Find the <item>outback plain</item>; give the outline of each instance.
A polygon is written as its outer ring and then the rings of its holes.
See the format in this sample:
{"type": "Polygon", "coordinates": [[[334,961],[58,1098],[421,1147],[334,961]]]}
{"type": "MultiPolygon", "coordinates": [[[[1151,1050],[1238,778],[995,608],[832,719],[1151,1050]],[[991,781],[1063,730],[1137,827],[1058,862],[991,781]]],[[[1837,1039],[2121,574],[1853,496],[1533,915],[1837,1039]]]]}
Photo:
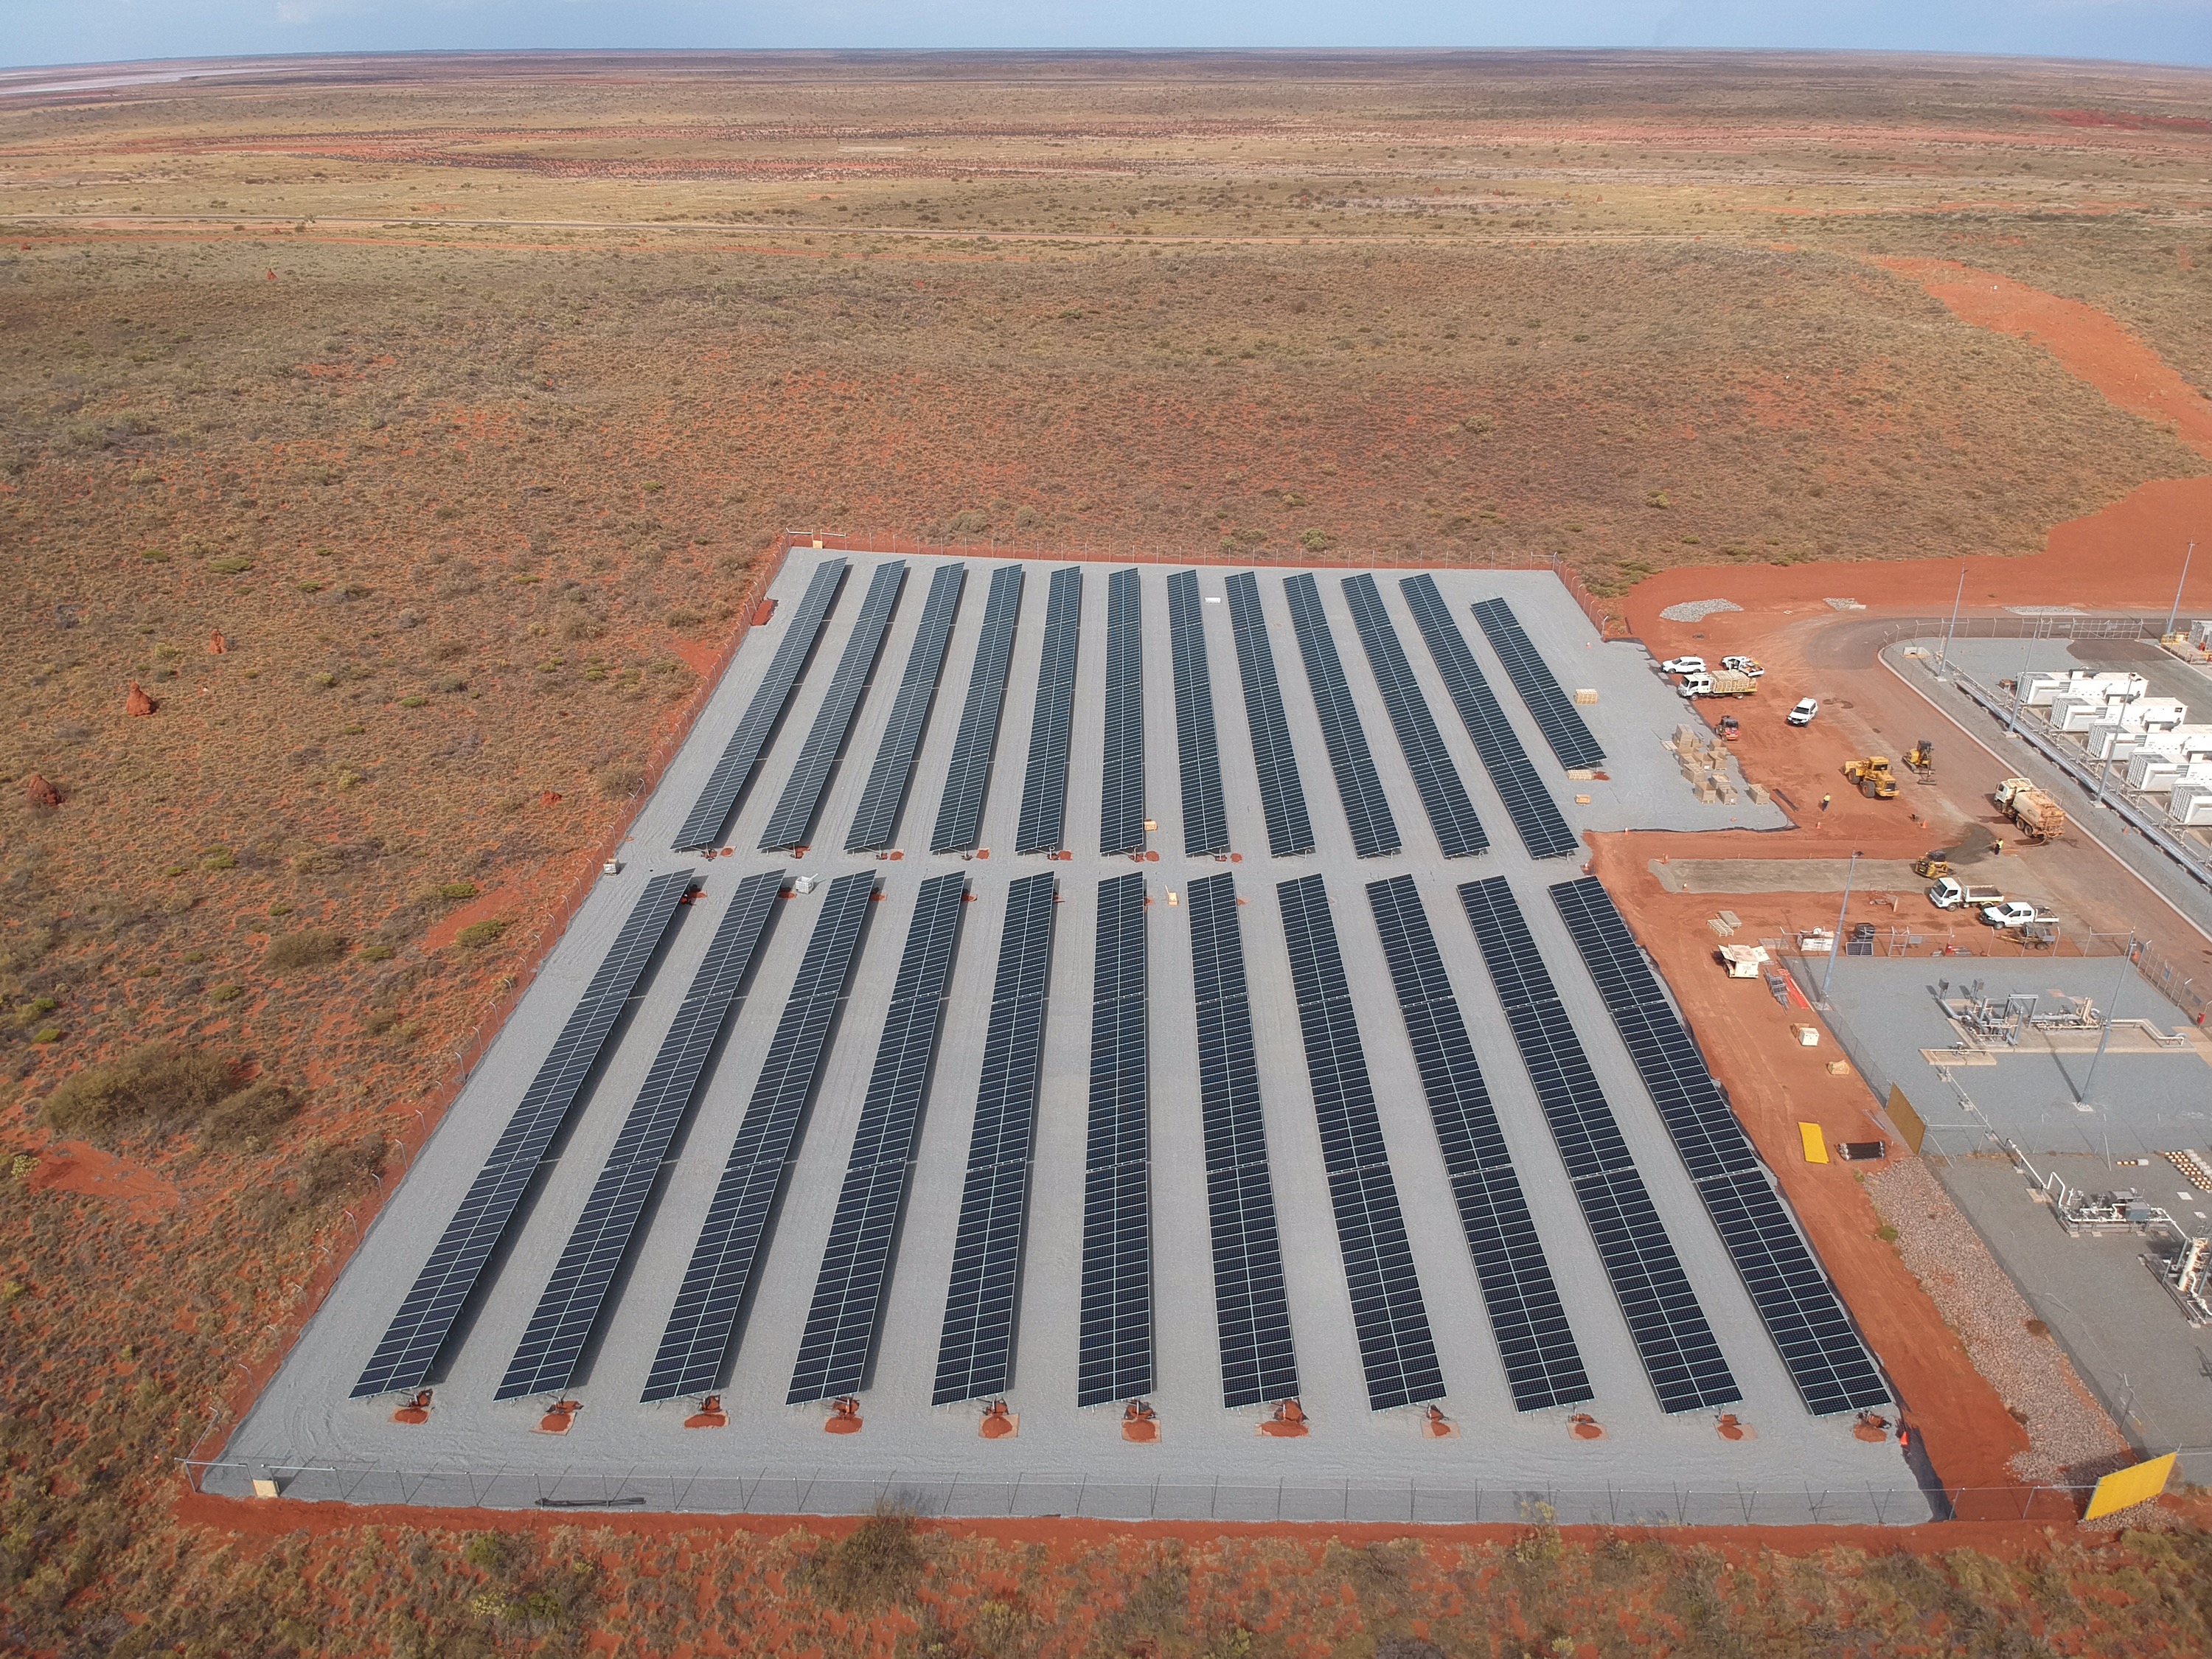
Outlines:
{"type": "MultiPolygon", "coordinates": [[[[2160,610],[2212,514],[2211,76],[2106,65],[1830,55],[637,55],[265,60],[0,75],[0,539],[15,595],[0,622],[0,1646],[44,1653],[1624,1654],[2198,1653],[2212,1644],[2205,1499],[2185,1492],[2104,1528],[1988,1517],[1903,1530],[1267,1528],[529,1516],[233,1503],[196,1493],[178,1460],[210,1455],[303,1324],[710,691],[789,534],[1108,558],[1558,568],[1600,623],[1669,652],[1703,648],[1662,607],[1728,592],[1711,640],[1786,667],[1864,668],[1805,631],[1826,598],[1922,617],[1962,600],[2160,610]]],[[[1978,1488],[2103,1473],[2123,1443],[2057,1355],[1946,1289],[1932,1262],[1972,1237],[1931,1183],[1906,1194],[1792,1194],[1838,1275],[1928,1335],[1915,1373],[1943,1479],[1978,1488]]],[[[1851,798],[1789,833],[1911,858],[1972,814],[1958,800],[1910,827],[1851,798]]],[[[1754,732],[1747,766],[1808,803],[1834,768],[1754,732]]],[[[1625,893],[1665,836],[1593,836],[1595,869],[1625,893]]],[[[2073,896],[2126,924],[2112,881],[2084,865],[2073,896]]],[[[1638,921],[1697,924],[1654,888],[1638,921]]],[[[2206,954],[2166,920],[2169,955],[2206,954]]]]}

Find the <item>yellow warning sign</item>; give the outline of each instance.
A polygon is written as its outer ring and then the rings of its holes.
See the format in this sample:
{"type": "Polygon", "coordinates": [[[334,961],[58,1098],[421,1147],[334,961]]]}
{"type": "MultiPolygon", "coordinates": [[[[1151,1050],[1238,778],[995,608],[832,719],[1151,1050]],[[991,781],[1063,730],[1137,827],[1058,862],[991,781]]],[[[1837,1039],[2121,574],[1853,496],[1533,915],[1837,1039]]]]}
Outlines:
{"type": "Polygon", "coordinates": [[[1816,1123],[1801,1121],[1799,1125],[1805,1160],[1812,1164],[1826,1164],[1831,1161],[1824,1139],[1821,1126],[1816,1123]]]}
{"type": "Polygon", "coordinates": [[[2098,1482],[2083,1518],[2093,1519],[2122,1510],[2160,1495],[2166,1488],[2178,1455],[2170,1453],[2106,1475],[2098,1482]]]}

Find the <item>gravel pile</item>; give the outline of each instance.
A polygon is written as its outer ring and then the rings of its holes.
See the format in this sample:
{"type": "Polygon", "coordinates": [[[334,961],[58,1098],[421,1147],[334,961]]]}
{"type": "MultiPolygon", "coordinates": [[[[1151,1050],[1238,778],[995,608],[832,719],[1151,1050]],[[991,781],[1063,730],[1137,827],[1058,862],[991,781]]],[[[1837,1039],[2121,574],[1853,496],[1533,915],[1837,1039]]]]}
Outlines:
{"type": "Polygon", "coordinates": [[[1698,623],[1716,613],[1741,611],[1741,606],[1722,598],[1680,603],[1663,608],[1659,614],[1665,620],[1680,623],[1698,623]]]}
{"type": "Polygon", "coordinates": [[[2032,1333],[2027,1323],[2036,1316],[1979,1236],[1918,1158],[1898,1158],[1867,1179],[1867,1188],[1881,1214],[1896,1231],[1899,1253],[1964,1343],[1971,1361],[2024,1425],[2031,1443],[2009,1465],[2016,1478],[2033,1482],[2074,1483],[2095,1478],[2132,1460],[2131,1449],[2110,1418],[2079,1380],[2069,1358],[2054,1339],[2032,1333]]]}

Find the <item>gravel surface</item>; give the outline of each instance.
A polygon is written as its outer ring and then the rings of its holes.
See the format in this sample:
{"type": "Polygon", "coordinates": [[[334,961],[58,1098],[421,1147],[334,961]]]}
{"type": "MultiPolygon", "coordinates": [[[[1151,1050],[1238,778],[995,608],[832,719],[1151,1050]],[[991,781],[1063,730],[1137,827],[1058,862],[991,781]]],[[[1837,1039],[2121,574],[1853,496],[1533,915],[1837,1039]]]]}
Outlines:
{"type": "Polygon", "coordinates": [[[1679,603],[1664,608],[1660,614],[1664,619],[1679,623],[1698,623],[1715,613],[1740,611],[1741,606],[1723,598],[1679,603]]]}

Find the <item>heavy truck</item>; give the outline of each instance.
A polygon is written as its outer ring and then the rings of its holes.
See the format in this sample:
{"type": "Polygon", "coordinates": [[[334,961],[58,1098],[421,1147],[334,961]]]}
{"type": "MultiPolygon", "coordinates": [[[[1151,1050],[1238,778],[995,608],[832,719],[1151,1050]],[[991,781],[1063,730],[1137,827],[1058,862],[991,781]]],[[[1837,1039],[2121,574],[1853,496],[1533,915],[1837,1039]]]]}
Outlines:
{"type": "Polygon", "coordinates": [[[1991,795],[1994,802],[2032,842],[2046,842],[2063,834],[2068,820],[2064,810],[2045,792],[2026,778],[2014,777],[2002,781],[1991,795]]]}
{"type": "Polygon", "coordinates": [[[1738,697],[1753,695],[1758,691],[1757,678],[1740,672],[1723,670],[1711,672],[1692,672],[1685,675],[1677,690],[1684,699],[1706,696],[1738,697]]]}

